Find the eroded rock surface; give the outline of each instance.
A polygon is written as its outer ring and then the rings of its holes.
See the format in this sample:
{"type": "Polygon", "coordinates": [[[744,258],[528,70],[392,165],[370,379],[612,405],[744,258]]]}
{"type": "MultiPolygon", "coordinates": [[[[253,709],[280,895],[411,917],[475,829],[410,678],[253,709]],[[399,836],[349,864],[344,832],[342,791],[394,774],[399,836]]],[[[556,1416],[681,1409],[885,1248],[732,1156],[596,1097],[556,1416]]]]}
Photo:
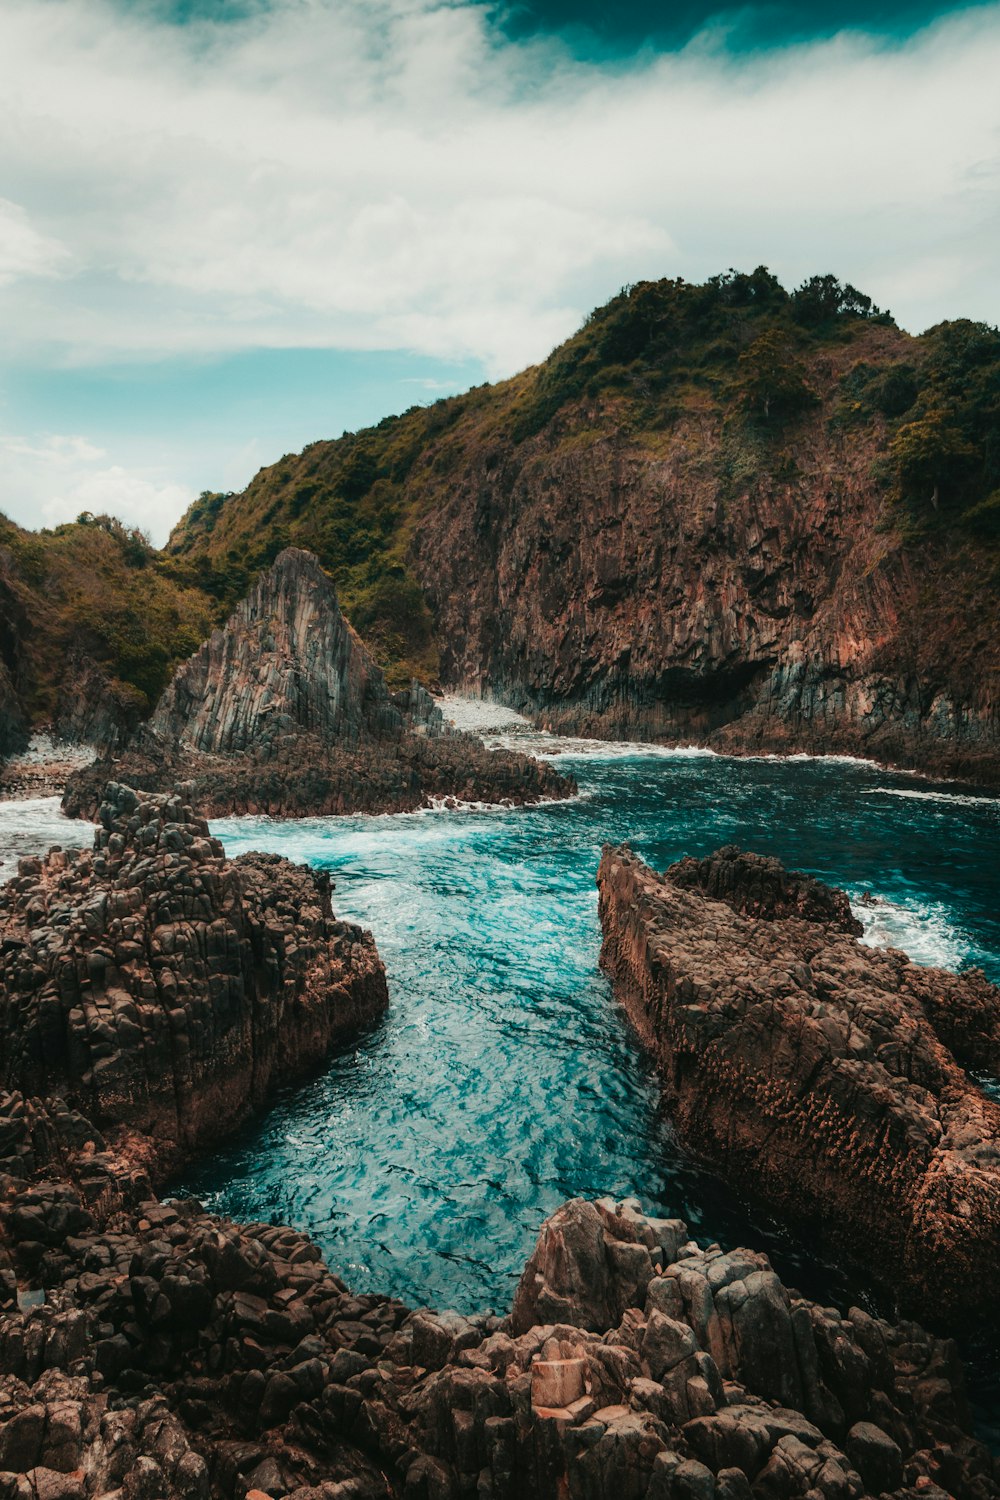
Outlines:
{"type": "Polygon", "coordinates": [[[166,741],[200,751],[229,753],[249,750],[271,734],[297,728],[324,738],[356,743],[365,733],[378,738],[402,732],[403,716],[390,699],[381,673],[340,611],[333,585],[311,552],[288,547],[258,579],[223,629],[218,629],[177,672],[157,706],[149,726],[166,741]]]}
{"type": "Polygon", "coordinates": [[[910,1324],[893,1327],[853,1309],[846,1317],[788,1293],[761,1255],[694,1246],[680,1221],[650,1221],[631,1203],[566,1204],[544,1227],[511,1320],[409,1310],[389,1298],[351,1295],[306,1237],[280,1225],[236,1225],[205,1213],[193,1201],[157,1202],[143,1177],[65,1106],[0,1095],[0,1295],[5,1302],[0,1344],[0,1494],[7,1500],[84,1500],[112,1493],[126,1500],[292,1497],[296,1500],[606,1500],[856,1499],[864,1494],[990,1500],[998,1494],[994,1463],[971,1433],[955,1347],[910,1324]],[[580,1320],[534,1323],[520,1314],[541,1296],[580,1320]],[[602,1255],[601,1307],[577,1296],[592,1274],[591,1247],[602,1255]]]}
{"type": "Polygon", "coordinates": [[[250,854],[229,862],[201,819],[175,797],[144,798],[114,783],[107,788],[93,851],[59,851],[20,862],[18,876],[0,888],[0,1083],[33,1094],[62,1094],[102,1126],[124,1127],[145,1137],[151,1160],[166,1167],[210,1143],[261,1105],[270,1091],[320,1063],[335,1043],[375,1021],[388,1004],[384,970],[370,934],[333,916],[329,877],[270,854],[250,854]]]}
{"type": "Polygon", "coordinates": [[[977,970],[959,975],[912,964],[903,953],[859,945],[843,898],[798,875],[779,875],[774,863],[727,848],[699,864],[687,859],[660,876],[625,848],[604,851],[598,878],[603,935],[602,961],[629,1016],[655,1058],[678,1136],[736,1185],[819,1234],[910,1306],[933,1318],[996,1316],[1000,1302],[995,1270],[1000,1249],[1000,1107],[972,1083],[964,1068],[1000,1071],[1000,992],[977,970]]]}
{"type": "Polygon", "coordinates": [[[183,796],[208,817],[240,812],[286,816],[411,810],[440,799],[519,803],[569,795],[575,785],[550,767],[523,755],[488,751],[476,737],[449,731],[437,706],[420,685],[391,695],[381,672],[340,612],[334,586],[311,553],[293,547],[282,552],[230,618],[174,676],[149,723],[132,736],[121,754],[71,776],[63,805],[70,815],[93,816],[105,781],[113,776],[143,790],[170,791],[183,796]]]}

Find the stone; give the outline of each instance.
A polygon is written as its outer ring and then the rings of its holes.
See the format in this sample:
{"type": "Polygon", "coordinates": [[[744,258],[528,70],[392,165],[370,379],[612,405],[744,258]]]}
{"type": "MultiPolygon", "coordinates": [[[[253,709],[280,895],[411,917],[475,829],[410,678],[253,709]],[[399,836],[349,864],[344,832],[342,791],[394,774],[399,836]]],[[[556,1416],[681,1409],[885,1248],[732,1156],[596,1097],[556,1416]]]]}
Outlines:
{"type": "Polygon", "coordinates": [[[875,1495],[892,1492],[900,1488],[903,1481],[903,1467],[901,1451],[897,1443],[876,1425],[869,1422],[857,1422],[848,1431],[845,1442],[845,1452],[860,1475],[869,1491],[875,1495]]]}
{"type": "Polygon", "coordinates": [[[208,817],[244,813],[290,816],[412,810],[445,798],[515,804],[571,795],[576,784],[549,765],[518,753],[487,750],[479,738],[450,730],[429,694],[418,685],[390,694],[381,671],[341,613],[334,586],[311,552],[287,547],[258,579],[230,618],[174,675],[148,721],[126,736],[105,737],[105,754],[69,776],[62,805],[70,816],[94,816],[108,780],[125,782],[144,792],[173,793],[208,817]]]}
{"type": "Polygon", "coordinates": [[[585,1396],[586,1360],[579,1358],[547,1361],[539,1359],[532,1364],[531,1403],[536,1408],[554,1408],[571,1407],[585,1396]]]}
{"type": "MultiPolygon", "coordinates": [[[[103,1126],[125,1127],[135,1134],[134,1152],[147,1168],[172,1169],[259,1109],[271,1090],[314,1069],[336,1043],[376,1022],[388,1005],[385,973],[370,934],[333,916],[329,876],[267,854],[228,860],[205,822],[174,797],[145,797],[114,782],[106,788],[93,854],[48,858],[0,888],[0,1084],[30,1094],[58,1093],[103,1126]],[[16,947],[3,941],[14,933],[25,937],[16,947]]],[[[19,1210],[34,1217],[36,1239],[55,1246],[78,1227],[79,1203],[35,1200],[19,1210]]],[[[200,1290],[180,1281],[167,1290],[170,1315],[197,1322],[205,1311],[200,1290]]]]}
{"type": "MultiPolygon", "coordinates": [[[[979,1319],[1000,1313],[1000,1284],[993,1272],[1000,1249],[1000,1106],[971,1081],[967,1069],[1000,1070],[1000,990],[976,970],[959,974],[919,967],[900,953],[859,944],[846,898],[813,880],[730,848],[657,874],[625,848],[607,847],[598,874],[603,942],[601,962],[640,1039],[654,1057],[677,1136],[735,1187],[795,1223],[822,1224],[832,1248],[853,1260],[909,1309],[936,1318],[979,1319]]],[[[733,1324],[746,1369],[771,1365],[791,1372],[794,1336],[785,1295],[766,1277],[746,1316],[734,1305],[733,1324]]],[[[805,1398],[791,1383],[775,1396],[791,1405],[805,1398]]],[[[745,1290],[734,1284],[727,1296],[745,1301],[745,1290]]]]}

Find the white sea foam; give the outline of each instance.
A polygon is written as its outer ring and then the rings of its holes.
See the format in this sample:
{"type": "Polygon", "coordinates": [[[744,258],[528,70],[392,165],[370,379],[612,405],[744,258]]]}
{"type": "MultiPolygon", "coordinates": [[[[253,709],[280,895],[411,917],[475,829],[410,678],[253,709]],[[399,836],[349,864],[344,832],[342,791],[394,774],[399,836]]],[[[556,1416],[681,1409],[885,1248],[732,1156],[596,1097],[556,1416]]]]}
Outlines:
{"type": "Polygon", "coordinates": [[[15,873],[18,857],[46,854],[53,845],[68,848],[90,847],[93,837],[93,825],[83,820],[70,819],[61,812],[59,796],[0,801],[0,881],[8,879],[15,873]]]}
{"type": "Polygon", "coordinates": [[[916,900],[906,903],[877,897],[868,902],[857,899],[852,900],[852,910],[865,928],[861,943],[874,947],[893,947],[901,950],[916,963],[956,970],[969,960],[971,955],[969,942],[953,922],[947,908],[943,904],[916,900]]]}
{"type": "Polygon", "coordinates": [[[1000,799],[993,796],[920,790],[883,787],[862,788],[862,795],[881,795],[921,801],[933,801],[962,806],[984,805],[1000,809],[1000,799]]]}

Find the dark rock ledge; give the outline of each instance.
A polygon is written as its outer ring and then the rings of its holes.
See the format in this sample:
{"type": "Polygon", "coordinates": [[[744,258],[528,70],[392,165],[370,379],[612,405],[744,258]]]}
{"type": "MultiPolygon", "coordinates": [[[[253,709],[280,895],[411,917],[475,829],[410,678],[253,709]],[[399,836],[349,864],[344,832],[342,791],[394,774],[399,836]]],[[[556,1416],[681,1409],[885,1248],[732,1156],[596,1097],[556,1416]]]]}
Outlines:
{"type": "Polygon", "coordinates": [[[99,1125],[131,1132],[134,1150],[158,1172],[172,1168],[243,1121],[280,1084],[293,1081],[321,1063],[336,1043],[374,1022],[388,1005],[385,973],[370,933],[333,917],[329,877],[270,854],[249,854],[230,862],[206,825],[176,798],[140,798],[131,788],[107,786],[93,851],[53,851],[44,859],[21,859],[18,876],[0,888],[0,1084],[34,1095],[60,1094],[99,1125]]]}
{"type": "Polygon", "coordinates": [[[975,969],[960,975],[912,964],[902,952],[862,947],[846,897],[771,861],[729,847],[700,862],[688,859],[658,875],[626,848],[605,848],[598,877],[603,935],[602,961],[619,999],[655,1059],[680,1140],[738,1186],[850,1259],[903,1306],[935,1322],[979,1321],[1000,1315],[1000,1107],[972,1083],[965,1069],[1000,1072],[1000,991],[975,969]]]}

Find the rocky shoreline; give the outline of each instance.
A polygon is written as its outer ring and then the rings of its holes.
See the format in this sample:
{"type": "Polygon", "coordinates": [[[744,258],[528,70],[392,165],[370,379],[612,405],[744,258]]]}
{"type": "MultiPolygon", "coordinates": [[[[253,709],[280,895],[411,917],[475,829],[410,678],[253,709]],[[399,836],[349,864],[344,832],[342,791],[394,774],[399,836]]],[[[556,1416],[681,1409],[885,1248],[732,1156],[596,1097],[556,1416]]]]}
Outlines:
{"type": "Polygon", "coordinates": [[[106,790],[92,852],[53,850],[46,859],[22,859],[17,876],[0,888],[0,1085],[36,1096],[59,1095],[103,1128],[129,1132],[131,1147],[158,1179],[241,1123],[281,1084],[295,1081],[323,1062],[335,1043],[376,1022],[388,1004],[385,972],[370,934],[333,916],[329,877],[273,855],[251,854],[229,862],[207,824],[174,798],[140,798],[133,790],[112,783],[106,790]]]}
{"type": "Polygon", "coordinates": [[[846,897],[765,859],[727,847],[705,861],[684,860],[660,876],[626,849],[605,849],[599,873],[603,965],[640,1038],[654,1058],[679,1139],[737,1187],[863,1268],[901,1305],[939,1323],[995,1319],[1000,1307],[994,1270],[1000,1250],[1000,1106],[972,1084],[966,1070],[1000,1072],[1000,991],[975,970],[958,975],[913,964],[901,952],[861,948],[846,897]]]}
{"type": "Polygon", "coordinates": [[[680,1220],[648,1220],[633,1203],[571,1201],[544,1225],[507,1319],[410,1310],[388,1298],[352,1296],[306,1237],[282,1225],[233,1225],[190,1201],[158,1201],[143,1170],[64,1103],[0,1095],[0,1494],[7,1500],[219,1500],[289,1496],[294,1500],[549,1500],[601,1500],[612,1493],[626,1500],[817,1500],[888,1494],[909,1500],[991,1500],[999,1493],[995,1461],[973,1436],[955,1347],[908,1323],[893,1327],[854,1308],[846,1318],[789,1292],[758,1253],[696,1247],[680,1220]]]}
{"type": "MultiPolygon", "coordinates": [[[[328,877],[269,854],[227,860],[204,819],[176,795],[106,786],[94,848],[23,860],[0,900],[0,1500],[604,1500],[854,1500],[884,1494],[907,1500],[997,1500],[999,1464],[976,1438],[957,1346],[913,1323],[823,1307],[785,1286],[759,1251],[695,1244],[682,1221],[649,1219],[636,1203],[571,1201],[546,1221],[506,1317],[412,1310],[390,1297],[351,1294],[306,1235],[278,1223],[237,1225],[165,1192],[176,1171],[381,1017],[388,1002],[384,971],[371,935],[334,917],[328,877]]],[[[933,1326],[996,1318],[994,1269],[1000,1244],[1000,1110],[971,1084],[964,1069],[1000,1070],[1000,993],[979,975],[920,969],[901,954],[861,948],[847,896],[771,861],[730,848],[656,875],[625,849],[606,849],[599,870],[604,965],[640,1036],[655,1056],[680,1140],[791,1222],[807,1221],[933,1326]]],[[[454,737],[414,736],[433,753],[454,737]]],[[[92,786],[101,763],[77,772],[92,786]]]]}
{"type": "Polygon", "coordinates": [[[343,616],[332,584],[312,554],[292,547],[281,553],[227,622],[174,675],[149,722],[135,730],[121,747],[72,773],[67,780],[63,806],[68,815],[94,818],[106,783],[116,779],[144,792],[165,792],[187,801],[208,817],[248,814],[290,817],[411,811],[441,799],[517,805],[568,796],[576,790],[573,780],[527,755],[487,751],[478,737],[451,729],[428,693],[415,683],[406,691],[390,693],[381,672],[343,616]]]}
{"type": "Polygon", "coordinates": [[[438,738],[409,737],[391,745],[329,746],[310,735],[290,734],[246,755],[225,756],[166,749],[151,738],[112,760],[99,760],[69,776],[63,794],[63,810],[71,817],[94,818],[106,780],[122,776],[141,792],[167,791],[197,806],[207,818],[263,814],[278,818],[407,812],[430,806],[442,799],[523,806],[573,795],[575,781],[527,755],[488,751],[475,736],[457,735],[438,738]]]}

